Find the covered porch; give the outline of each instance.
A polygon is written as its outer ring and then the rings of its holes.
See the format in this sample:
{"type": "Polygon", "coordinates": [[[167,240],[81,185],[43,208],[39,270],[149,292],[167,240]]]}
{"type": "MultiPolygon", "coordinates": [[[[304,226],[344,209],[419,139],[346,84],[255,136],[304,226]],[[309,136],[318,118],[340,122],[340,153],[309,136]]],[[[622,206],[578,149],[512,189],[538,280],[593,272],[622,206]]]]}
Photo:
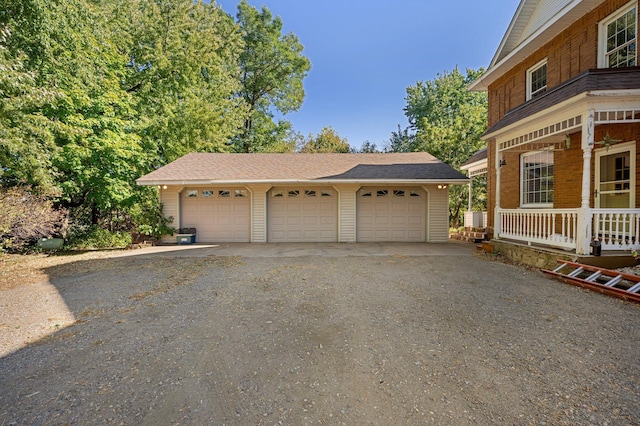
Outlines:
{"type": "Polygon", "coordinates": [[[636,203],[637,184],[636,179],[636,144],[640,127],[640,91],[626,90],[623,97],[618,90],[585,92],[554,105],[548,104],[542,109],[528,111],[514,110],[487,132],[488,139],[493,139],[487,162],[495,179],[489,220],[494,239],[571,252],[577,255],[588,255],[598,251],[605,255],[640,250],[640,210],[636,203]]]}

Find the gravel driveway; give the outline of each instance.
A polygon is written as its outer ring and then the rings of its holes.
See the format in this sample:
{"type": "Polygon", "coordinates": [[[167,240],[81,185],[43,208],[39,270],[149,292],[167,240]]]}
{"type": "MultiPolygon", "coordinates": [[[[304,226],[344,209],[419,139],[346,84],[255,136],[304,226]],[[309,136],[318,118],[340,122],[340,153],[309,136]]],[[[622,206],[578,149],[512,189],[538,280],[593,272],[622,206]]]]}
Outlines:
{"type": "Polygon", "coordinates": [[[595,424],[625,425],[640,424],[640,307],[551,280],[536,272],[505,264],[474,254],[472,246],[451,243],[443,245],[386,246],[366,245],[322,246],[301,248],[267,246],[210,248],[75,261],[45,268],[47,282],[25,282],[0,291],[0,342],[15,341],[17,327],[33,315],[50,329],[47,336],[19,349],[11,349],[0,360],[0,425],[25,424],[293,424],[438,424],[442,425],[489,424],[595,424]]]}

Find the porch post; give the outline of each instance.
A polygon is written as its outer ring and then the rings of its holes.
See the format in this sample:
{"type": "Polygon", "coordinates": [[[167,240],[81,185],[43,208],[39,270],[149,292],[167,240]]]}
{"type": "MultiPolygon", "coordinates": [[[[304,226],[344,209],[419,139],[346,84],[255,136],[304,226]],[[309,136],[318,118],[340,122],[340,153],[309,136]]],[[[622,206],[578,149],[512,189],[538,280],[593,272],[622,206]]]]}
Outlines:
{"type": "Polygon", "coordinates": [[[471,212],[472,210],[472,192],[473,178],[470,178],[470,180],[468,184],[469,193],[468,200],[468,211],[471,212]]]}
{"type": "Polygon", "coordinates": [[[581,145],[583,152],[582,186],[581,197],[581,205],[579,210],[577,223],[578,229],[578,234],[576,240],[576,254],[586,255],[590,253],[590,246],[592,239],[592,217],[590,205],[591,185],[591,163],[592,151],[594,144],[594,110],[590,108],[583,117],[582,124],[582,136],[581,145]]]}
{"type": "Polygon", "coordinates": [[[500,203],[501,182],[500,171],[500,159],[499,142],[496,140],[494,140],[495,146],[494,165],[496,172],[496,185],[494,213],[494,239],[498,239],[501,232],[501,226],[500,203]]]}

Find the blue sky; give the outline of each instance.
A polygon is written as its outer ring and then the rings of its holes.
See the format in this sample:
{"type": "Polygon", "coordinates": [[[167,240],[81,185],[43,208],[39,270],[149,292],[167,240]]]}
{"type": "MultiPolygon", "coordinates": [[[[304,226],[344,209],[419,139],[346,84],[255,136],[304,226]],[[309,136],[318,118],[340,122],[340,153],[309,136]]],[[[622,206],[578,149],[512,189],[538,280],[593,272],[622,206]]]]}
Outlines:
{"type": "MultiPolygon", "coordinates": [[[[399,0],[386,2],[357,0],[327,0],[319,2],[300,0],[248,0],[249,4],[258,8],[265,6],[274,14],[282,18],[285,33],[295,33],[304,47],[304,53],[312,62],[312,69],[304,81],[306,96],[301,109],[284,117],[293,123],[295,130],[306,136],[310,133],[317,134],[323,127],[331,126],[354,147],[358,148],[367,140],[381,148],[388,142],[391,132],[396,130],[399,123],[403,129],[409,125],[403,112],[407,87],[419,82],[435,79],[438,74],[458,67],[462,70],[488,66],[516,10],[519,0],[484,1],[470,0],[431,1],[427,0],[399,0]]],[[[217,0],[223,9],[235,17],[239,0],[217,0]]]]}

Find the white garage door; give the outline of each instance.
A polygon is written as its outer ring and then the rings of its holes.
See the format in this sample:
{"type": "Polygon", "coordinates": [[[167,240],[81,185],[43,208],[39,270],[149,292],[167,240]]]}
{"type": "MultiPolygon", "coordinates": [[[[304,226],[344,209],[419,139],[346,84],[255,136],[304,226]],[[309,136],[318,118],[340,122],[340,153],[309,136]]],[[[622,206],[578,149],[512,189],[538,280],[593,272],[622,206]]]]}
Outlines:
{"type": "Polygon", "coordinates": [[[426,195],[425,191],[419,188],[387,187],[374,188],[369,186],[359,190],[357,194],[357,241],[362,242],[424,242],[426,233],[425,225],[426,195]]]}
{"type": "Polygon", "coordinates": [[[312,188],[274,188],[269,192],[268,201],[268,242],[337,242],[337,194],[335,190],[327,188],[312,188]]]}
{"type": "Polygon", "coordinates": [[[195,189],[191,188],[182,191],[181,214],[181,223],[183,228],[196,227],[196,242],[250,242],[250,197],[247,189],[235,188],[195,189]]]}

